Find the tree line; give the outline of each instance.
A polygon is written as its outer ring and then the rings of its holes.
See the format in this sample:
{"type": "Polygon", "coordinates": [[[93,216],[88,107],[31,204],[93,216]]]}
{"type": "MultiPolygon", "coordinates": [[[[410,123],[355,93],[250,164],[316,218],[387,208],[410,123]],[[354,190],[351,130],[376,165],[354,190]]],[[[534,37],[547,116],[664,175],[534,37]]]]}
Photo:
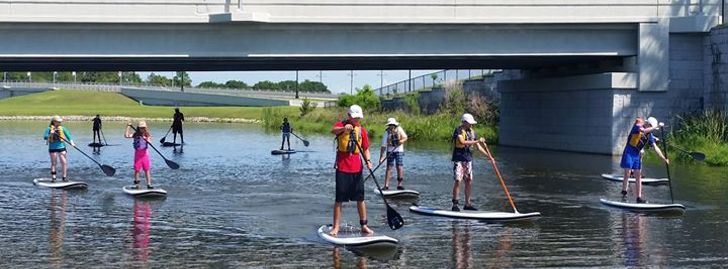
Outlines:
{"type": "MultiPolygon", "coordinates": [[[[1,79],[9,81],[42,82],[74,82],[87,83],[130,84],[145,84],[166,87],[189,87],[193,84],[187,72],[176,72],[174,77],[170,78],[156,73],[150,73],[146,78],[142,78],[135,72],[3,72],[1,79]]],[[[328,87],[324,84],[320,82],[305,80],[299,83],[293,80],[288,80],[277,82],[268,81],[268,80],[258,82],[251,86],[243,81],[235,80],[229,80],[224,83],[219,83],[211,81],[205,81],[200,83],[195,87],[202,88],[247,89],[258,90],[287,91],[294,91],[298,85],[298,91],[307,92],[315,92],[330,93],[328,87]]]]}

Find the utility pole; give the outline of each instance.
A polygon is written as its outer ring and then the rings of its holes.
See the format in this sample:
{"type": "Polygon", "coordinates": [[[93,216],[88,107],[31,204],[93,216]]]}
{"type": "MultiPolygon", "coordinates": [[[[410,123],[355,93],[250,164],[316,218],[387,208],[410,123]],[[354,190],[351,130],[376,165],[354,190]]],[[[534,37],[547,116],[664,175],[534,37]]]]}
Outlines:
{"type": "Polygon", "coordinates": [[[299,99],[299,72],[300,71],[296,70],[296,77],[295,94],[295,99],[299,99]]]}
{"type": "Polygon", "coordinates": [[[353,70],[351,70],[349,75],[351,79],[349,80],[351,81],[350,84],[350,94],[353,95],[353,82],[354,74],[353,70]]]}

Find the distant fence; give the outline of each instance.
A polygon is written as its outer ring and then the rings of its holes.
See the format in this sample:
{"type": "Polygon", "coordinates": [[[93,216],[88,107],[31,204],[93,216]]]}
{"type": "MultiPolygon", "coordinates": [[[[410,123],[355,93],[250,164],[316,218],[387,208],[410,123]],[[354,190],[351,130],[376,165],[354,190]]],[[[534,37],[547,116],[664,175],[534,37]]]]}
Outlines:
{"type": "MultiPolygon", "coordinates": [[[[91,91],[120,92],[122,87],[133,87],[137,89],[160,91],[181,91],[180,88],[173,88],[142,84],[121,84],[84,83],[62,82],[51,83],[47,82],[0,82],[0,87],[4,86],[16,88],[59,88],[75,90],[91,91]]],[[[184,89],[184,92],[224,95],[239,96],[262,98],[287,99],[291,99],[295,97],[295,91],[283,91],[261,90],[243,89],[239,90],[231,89],[199,88],[190,87],[184,89]]],[[[333,94],[308,92],[299,91],[299,98],[305,98],[331,100],[337,99],[337,95],[333,94]]]]}
{"type": "Polygon", "coordinates": [[[445,82],[454,80],[454,81],[474,78],[478,78],[491,75],[498,70],[469,69],[461,70],[456,70],[444,70],[414,77],[414,78],[401,81],[378,88],[374,92],[381,96],[391,96],[430,89],[437,85],[443,85],[445,82]]]}

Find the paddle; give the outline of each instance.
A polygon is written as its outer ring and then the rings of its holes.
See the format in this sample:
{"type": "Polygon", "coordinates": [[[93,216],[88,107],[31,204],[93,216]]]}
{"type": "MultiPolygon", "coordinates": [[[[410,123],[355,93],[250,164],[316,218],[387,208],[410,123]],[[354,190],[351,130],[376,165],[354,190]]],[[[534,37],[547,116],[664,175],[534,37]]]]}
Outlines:
{"type": "Polygon", "coordinates": [[[115,173],[116,169],[108,165],[102,164],[97,161],[74,145],[69,142],[69,141],[57,134],[53,134],[58,138],[59,138],[70,145],[77,150],[97,164],[107,176],[113,176],[115,173]]]}
{"type": "Polygon", "coordinates": [[[291,134],[292,134],[299,139],[304,143],[304,146],[308,147],[309,145],[309,141],[308,141],[304,139],[303,139],[297,135],[292,131],[291,130],[291,134]]]}
{"type": "MultiPolygon", "coordinates": [[[[151,147],[153,149],[162,157],[169,168],[174,169],[179,169],[180,166],[177,163],[167,159],[152,143],[147,143],[147,145],[151,147]]],[[[130,124],[128,126],[132,128],[135,132],[136,131],[138,130],[130,124]]]]}
{"type": "Polygon", "coordinates": [[[105,137],[104,133],[103,133],[102,129],[99,129],[99,130],[104,141],[104,145],[108,145],[107,146],[109,145],[106,140],[105,137]]]}
{"type": "Polygon", "coordinates": [[[702,152],[689,151],[682,148],[678,147],[674,145],[670,145],[674,148],[677,149],[682,152],[689,155],[694,159],[700,161],[704,161],[706,157],[702,152]]]}
{"type": "MultiPolygon", "coordinates": [[[[665,138],[665,133],[664,128],[662,128],[660,131],[664,146],[664,155],[665,159],[669,160],[668,155],[668,144],[666,139],[665,138]]],[[[672,191],[670,175],[669,163],[667,161],[665,164],[667,172],[668,183],[670,191],[671,201],[674,205],[673,191],[672,191]]],[[[663,123],[660,123],[659,126],[664,127],[663,123]]]]}
{"type": "MultiPolygon", "coordinates": [[[[366,166],[370,173],[370,175],[375,183],[376,186],[379,191],[387,209],[387,221],[389,226],[392,230],[396,230],[404,226],[404,221],[401,215],[390,206],[385,198],[380,186],[377,181],[374,175],[374,171],[365,164],[362,166],[366,166]]],[[[360,157],[363,158],[363,151],[362,146],[356,143],[360,153],[360,157]]]]}
{"type": "Polygon", "coordinates": [[[158,141],[162,144],[164,144],[166,140],[166,138],[172,129],[172,126],[170,126],[170,127],[163,138],[162,138],[158,141]]]}
{"type": "MultiPolygon", "coordinates": [[[[485,150],[497,176],[503,188],[514,211],[514,213],[519,214],[519,213],[508,190],[507,186],[506,186],[499,170],[496,164],[496,162],[494,158],[487,145],[487,144],[483,143],[483,147],[485,150]]],[[[479,144],[475,144],[479,146],[481,145],[479,144]]]]}

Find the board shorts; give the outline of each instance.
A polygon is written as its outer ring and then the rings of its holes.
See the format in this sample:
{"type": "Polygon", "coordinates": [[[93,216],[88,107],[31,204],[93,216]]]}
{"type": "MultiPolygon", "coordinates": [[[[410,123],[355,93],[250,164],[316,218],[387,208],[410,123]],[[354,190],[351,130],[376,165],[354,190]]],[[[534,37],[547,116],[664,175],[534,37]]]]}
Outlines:
{"type": "Polygon", "coordinates": [[[363,201],[365,197],[364,185],[364,181],[362,177],[362,172],[354,173],[348,173],[336,171],[336,202],[363,201]]]}
{"type": "Polygon", "coordinates": [[[454,180],[458,182],[462,181],[464,179],[472,180],[472,161],[455,161],[453,166],[454,180]]]}
{"type": "Polygon", "coordinates": [[[641,157],[639,152],[635,153],[625,151],[622,156],[620,163],[620,167],[624,169],[634,169],[636,170],[641,169],[641,157]]]}
{"type": "Polygon", "coordinates": [[[183,131],[182,126],[174,126],[173,124],[172,128],[172,132],[175,133],[181,133],[179,134],[183,133],[183,131]]]}
{"type": "Polygon", "coordinates": [[[290,139],[290,133],[284,133],[286,132],[282,133],[282,138],[285,139],[290,139]]]}
{"type": "Polygon", "coordinates": [[[138,172],[142,170],[149,171],[150,169],[150,161],[147,150],[137,150],[135,151],[134,162],[134,172],[138,172]]]}
{"type": "Polygon", "coordinates": [[[394,165],[396,162],[396,166],[403,166],[403,160],[404,152],[391,152],[387,157],[387,165],[388,167],[394,165]]]}
{"type": "Polygon", "coordinates": [[[61,148],[59,149],[49,149],[48,152],[51,153],[57,153],[66,152],[66,148],[61,148]]]}

